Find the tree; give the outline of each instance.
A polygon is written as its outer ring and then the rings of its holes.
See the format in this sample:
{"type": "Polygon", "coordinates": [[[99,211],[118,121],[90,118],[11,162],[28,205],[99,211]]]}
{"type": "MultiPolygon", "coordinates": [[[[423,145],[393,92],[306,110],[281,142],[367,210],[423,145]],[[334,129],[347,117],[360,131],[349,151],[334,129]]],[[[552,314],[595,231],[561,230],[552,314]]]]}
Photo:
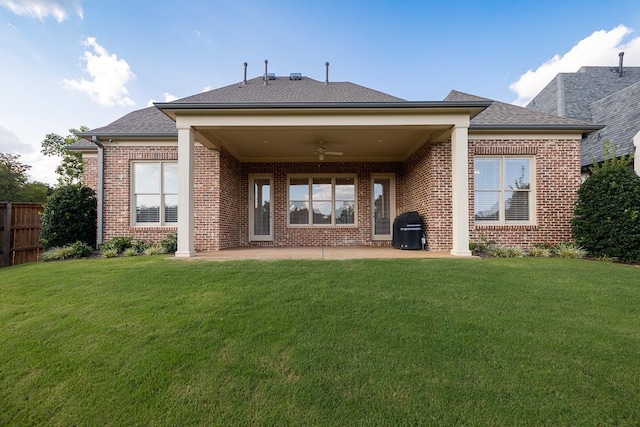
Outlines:
{"type": "Polygon", "coordinates": [[[19,161],[20,156],[16,155],[0,153],[0,201],[12,202],[19,201],[21,189],[28,181],[27,171],[29,170],[30,166],[24,164],[19,161]]]}
{"type": "MultiPolygon", "coordinates": [[[[575,210],[575,216],[572,222],[574,240],[593,256],[600,257],[604,256],[618,259],[624,262],[631,262],[640,260],[640,178],[629,165],[631,157],[615,158],[615,148],[612,157],[604,161],[603,165],[597,165],[592,168],[592,174],[581,186],[578,192],[578,200],[575,210]]],[[[610,151],[606,147],[605,154],[610,151]]]]}
{"type": "Polygon", "coordinates": [[[95,193],[91,188],[76,184],[72,185],[61,186],[54,190],[45,207],[42,216],[42,242],[45,249],[49,249],[53,247],[60,247],[80,241],[91,246],[95,246],[96,242],[97,210],[97,204],[95,193]]]}
{"type": "Polygon", "coordinates": [[[41,152],[47,156],[60,156],[62,159],[61,164],[56,168],[56,172],[59,176],[58,181],[60,185],[65,185],[78,184],[82,183],[83,171],[82,153],[72,152],[68,150],[69,145],[74,143],[81,139],[80,133],[86,132],[90,129],[86,126],[82,126],[78,129],[69,129],[70,134],[66,138],[54,133],[47,134],[41,144],[42,148],[41,152]]]}

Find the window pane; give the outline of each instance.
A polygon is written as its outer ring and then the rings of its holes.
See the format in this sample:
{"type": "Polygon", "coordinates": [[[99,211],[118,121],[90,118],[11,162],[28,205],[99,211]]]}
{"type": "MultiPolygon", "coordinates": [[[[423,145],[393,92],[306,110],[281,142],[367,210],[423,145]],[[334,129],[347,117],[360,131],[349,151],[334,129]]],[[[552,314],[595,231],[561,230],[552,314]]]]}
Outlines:
{"type": "Polygon", "coordinates": [[[331,224],[332,222],[331,206],[332,202],[318,202],[314,201],[312,206],[313,210],[313,224],[331,224]]]}
{"type": "Polygon", "coordinates": [[[254,180],[254,213],[253,217],[254,225],[254,235],[269,236],[270,232],[270,179],[266,178],[254,180]]]}
{"type": "Polygon", "coordinates": [[[391,188],[391,178],[374,178],[374,234],[379,235],[387,235],[391,234],[390,202],[391,188]]]}
{"type": "Polygon", "coordinates": [[[178,213],[178,196],[174,194],[169,195],[165,195],[164,199],[165,205],[165,223],[177,223],[178,213]]]}
{"type": "Polygon", "coordinates": [[[313,178],[312,193],[313,200],[332,200],[331,183],[331,178],[313,178]]]}
{"type": "Polygon", "coordinates": [[[133,163],[134,171],[134,180],[135,184],[134,193],[155,193],[159,194],[160,190],[160,163],[133,163]]]}
{"type": "Polygon", "coordinates": [[[475,221],[500,221],[499,212],[499,192],[475,192],[474,202],[475,208],[475,221]]]}
{"type": "Polygon", "coordinates": [[[509,191],[505,193],[505,219],[508,221],[529,221],[529,199],[530,191],[509,191]]]}
{"type": "Polygon", "coordinates": [[[290,224],[308,224],[309,222],[308,218],[309,218],[308,202],[294,201],[290,201],[290,224]]]}
{"type": "Polygon", "coordinates": [[[512,158],[508,159],[505,159],[505,190],[530,189],[530,159],[523,159],[512,158]]]}
{"type": "Polygon", "coordinates": [[[335,216],[336,214],[336,223],[341,225],[346,224],[355,224],[354,215],[354,211],[355,201],[336,201],[335,216]]]}
{"type": "Polygon", "coordinates": [[[500,159],[490,159],[480,158],[475,160],[475,168],[474,172],[475,178],[474,184],[475,186],[475,190],[500,190],[500,159]]]}
{"type": "Polygon", "coordinates": [[[290,200],[309,200],[309,187],[307,178],[290,178],[289,192],[289,196],[290,200]]]}
{"type": "Polygon", "coordinates": [[[158,223],[160,220],[160,195],[136,195],[136,222],[143,223],[158,223]]]}
{"type": "Polygon", "coordinates": [[[337,178],[335,188],[335,200],[355,200],[355,182],[354,178],[337,178]]]}
{"type": "Polygon", "coordinates": [[[163,190],[165,194],[167,193],[178,194],[178,167],[177,163],[163,163],[163,190]]]}

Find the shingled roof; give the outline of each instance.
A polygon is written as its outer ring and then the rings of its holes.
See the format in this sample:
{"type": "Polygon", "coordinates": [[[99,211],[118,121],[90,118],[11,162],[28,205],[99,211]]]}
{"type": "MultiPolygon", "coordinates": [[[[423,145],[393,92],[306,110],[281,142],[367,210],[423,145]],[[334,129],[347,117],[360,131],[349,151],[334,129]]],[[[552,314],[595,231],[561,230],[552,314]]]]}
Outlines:
{"type": "Polygon", "coordinates": [[[348,82],[335,82],[325,83],[304,76],[299,80],[290,80],[289,76],[280,76],[272,80],[267,80],[266,84],[262,77],[253,78],[244,83],[243,82],[227,86],[177,100],[172,104],[211,103],[231,104],[236,103],[257,103],[266,104],[270,103],[321,102],[403,102],[403,99],[381,92],[348,82]]]}
{"type": "Polygon", "coordinates": [[[588,123],[573,119],[566,118],[529,109],[453,90],[445,97],[445,101],[489,101],[493,103],[470,121],[470,129],[485,129],[489,130],[498,129],[543,129],[556,130],[571,129],[587,131],[595,130],[601,128],[588,123]]]}
{"type": "MultiPolygon", "coordinates": [[[[398,105],[411,104],[409,101],[349,82],[337,82],[325,83],[304,76],[299,80],[291,80],[287,77],[278,77],[265,83],[262,77],[252,79],[162,104],[164,108],[171,105],[187,107],[201,105],[274,106],[285,104],[334,104],[357,105],[378,103],[383,105],[388,103],[398,105]]],[[[471,129],[509,129],[532,128],[559,129],[588,129],[589,125],[579,121],[546,114],[456,91],[452,91],[443,102],[491,102],[490,106],[471,120],[471,129]]],[[[82,135],[87,138],[94,136],[107,138],[129,137],[175,138],[177,134],[175,122],[158,108],[154,106],[131,112],[106,126],[94,129],[82,135]]],[[[88,150],[92,144],[88,141],[80,141],[70,148],[80,150],[88,150]]]]}
{"type": "Polygon", "coordinates": [[[526,107],[530,109],[605,125],[603,129],[584,138],[581,153],[581,162],[584,167],[604,159],[603,143],[608,139],[617,146],[616,155],[626,155],[634,152],[633,137],[640,129],[640,91],[637,86],[640,81],[640,67],[623,67],[621,75],[617,66],[584,66],[574,73],[559,73],[551,81],[526,107]]]}

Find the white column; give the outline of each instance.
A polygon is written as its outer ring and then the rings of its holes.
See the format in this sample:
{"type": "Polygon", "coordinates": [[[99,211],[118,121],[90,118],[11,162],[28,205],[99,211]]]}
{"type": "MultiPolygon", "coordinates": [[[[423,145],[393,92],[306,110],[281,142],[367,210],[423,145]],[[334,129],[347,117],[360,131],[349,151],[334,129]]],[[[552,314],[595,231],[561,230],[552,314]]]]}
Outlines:
{"type": "Polygon", "coordinates": [[[175,257],[185,258],[195,256],[194,233],[194,196],[193,192],[194,184],[194,174],[193,170],[194,158],[194,133],[190,126],[183,128],[178,128],[178,233],[177,250],[175,257]]]}
{"type": "Polygon", "coordinates": [[[469,213],[468,178],[469,174],[468,167],[468,127],[454,126],[451,137],[452,167],[452,174],[451,178],[452,188],[452,229],[453,247],[450,253],[456,256],[471,256],[471,252],[469,249],[469,213]]]}
{"type": "Polygon", "coordinates": [[[633,139],[635,148],[634,159],[634,169],[636,173],[640,176],[640,130],[634,137],[633,139]]]}

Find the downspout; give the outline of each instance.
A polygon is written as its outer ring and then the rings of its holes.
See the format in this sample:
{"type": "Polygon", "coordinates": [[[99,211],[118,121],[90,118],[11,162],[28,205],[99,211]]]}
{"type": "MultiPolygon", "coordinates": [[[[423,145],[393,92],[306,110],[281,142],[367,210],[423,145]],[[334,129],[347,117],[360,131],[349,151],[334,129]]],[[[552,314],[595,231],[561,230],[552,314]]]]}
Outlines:
{"type": "Polygon", "coordinates": [[[96,242],[98,246],[103,242],[103,220],[104,198],[104,147],[97,136],[92,136],[92,141],[98,148],[98,174],[97,205],[97,238],[96,242]]]}
{"type": "Polygon", "coordinates": [[[640,176],[640,131],[638,131],[634,137],[633,139],[634,143],[634,149],[635,147],[633,159],[634,165],[634,169],[638,176],[640,176]]]}

